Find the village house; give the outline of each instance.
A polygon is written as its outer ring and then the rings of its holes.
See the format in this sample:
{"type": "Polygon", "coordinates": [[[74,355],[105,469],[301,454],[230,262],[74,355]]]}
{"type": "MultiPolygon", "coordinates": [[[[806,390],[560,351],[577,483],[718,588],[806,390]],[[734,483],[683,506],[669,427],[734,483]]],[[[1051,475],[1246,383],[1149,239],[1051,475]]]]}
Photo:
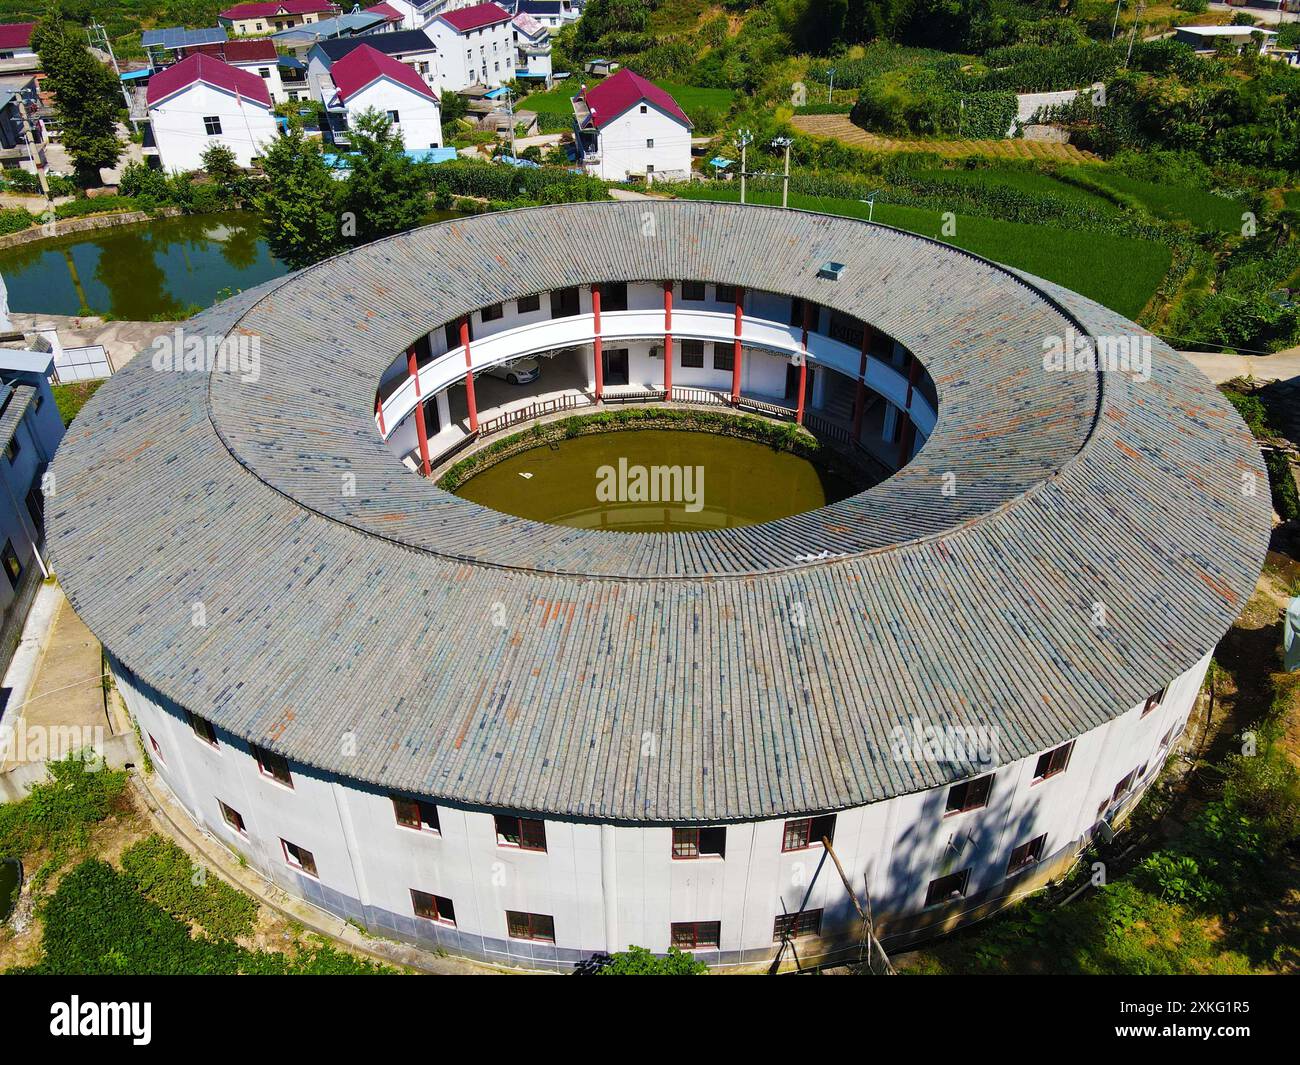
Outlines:
{"type": "Polygon", "coordinates": [[[268,2],[254,2],[239,4],[220,12],[218,16],[218,23],[237,36],[248,36],[284,30],[298,26],[312,24],[337,14],[339,9],[325,0],[268,0],[268,2]]]}
{"type": "Polygon", "coordinates": [[[440,104],[434,91],[410,66],[364,43],[333,64],[330,73],[336,92],[326,106],[336,144],[363,112],[372,109],[387,115],[390,124],[401,133],[405,147],[409,149],[437,148],[442,146],[440,104]]]}
{"type": "Polygon", "coordinates": [[[425,85],[437,93],[441,87],[439,80],[438,49],[424,30],[400,30],[356,37],[345,37],[319,41],[307,54],[307,81],[313,98],[327,104],[335,91],[331,73],[334,65],[357,48],[367,46],[411,68],[425,85]]]}
{"type": "Polygon", "coordinates": [[[189,171],[202,167],[202,153],[212,144],[222,143],[231,149],[240,165],[246,167],[263,154],[266,145],[278,135],[270,94],[262,77],[199,53],[155,74],[150,80],[147,99],[151,138],[146,136],[145,149],[155,148],[162,168],[168,171],[189,171]]]}
{"type": "Polygon", "coordinates": [[[182,58],[197,54],[203,54],[222,61],[233,67],[250,72],[263,80],[274,104],[288,100],[279,65],[280,59],[273,42],[266,38],[255,39],[237,39],[224,42],[199,45],[184,49],[182,58]]]}
{"type": "Polygon", "coordinates": [[[688,179],[691,167],[691,121],[669,93],[625,67],[594,87],[584,87],[573,99],[577,161],[591,174],[606,180],[622,181],[632,177],[644,177],[648,183],[658,178],[688,179]]]}
{"type": "Polygon", "coordinates": [[[549,29],[529,14],[519,14],[512,19],[512,29],[516,53],[515,62],[517,78],[539,80],[549,87],[553,71],[552,62],[552,48],[549,29]]]}
{"type": "Polygon", "coordinates": [[[456,91],[475,85],[492,88],[515,78],[515,45],[511,14],[497,4],[488,2],[441,13],[426,24],[425,30],[439,49],[439,83],[441,88],[456,91]]]}

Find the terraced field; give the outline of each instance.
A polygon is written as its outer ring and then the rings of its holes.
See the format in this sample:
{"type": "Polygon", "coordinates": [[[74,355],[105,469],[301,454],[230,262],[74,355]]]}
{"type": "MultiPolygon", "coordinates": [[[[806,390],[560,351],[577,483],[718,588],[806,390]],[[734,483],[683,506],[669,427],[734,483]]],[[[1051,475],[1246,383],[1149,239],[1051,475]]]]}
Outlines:
{"type": "Polygon", "coordinates": [[[856,148],[878,152],[926,151],[953,158],[974,155],[983,155],[997,158],[1054,161],[1079,163],[1099,161],[1095,155],[1068,144],[1018,139],[986,140],[962,139],[901,139],[868,132],[853,124],[846,115],[796,115],[792,120],[793,125],[802,132],[814,136],[830,137],[856,148]]]}

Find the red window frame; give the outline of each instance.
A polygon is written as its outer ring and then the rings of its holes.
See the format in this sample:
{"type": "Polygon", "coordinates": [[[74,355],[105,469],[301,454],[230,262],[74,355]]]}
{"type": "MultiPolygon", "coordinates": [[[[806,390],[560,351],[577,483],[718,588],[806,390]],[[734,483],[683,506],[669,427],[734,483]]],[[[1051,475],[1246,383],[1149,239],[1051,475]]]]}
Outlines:
{"type": "Polygon", "coordinates": [[[670,928],[671,945],[682,950],[718,949],[720,942],[720,921],[696,921],[694,922],[672,922],[670,928]]]}
{"type": "Polygon", "coordinates": [[[319,876],[313,853],[305,848],[281,838],[282,848],[286,862],[291,867],[307,874],[319,880],[319,876]],[[290,847],[300,856],[294,857],[290,852],[290,847]]]}
{"type": "Polygon", "coordinates": [[[692,827],[678,828],[674,827],[672,831],[671,857],[676,860],[725,859],[725,827],[692,827]],[[705,839],[711,841],[702,843],[702,835],[708,833],[705,839]],[[711,842],[719,837],[714,834],[720,834],[720,842],[711,842]]]}
{"type": "Polygon", "coordinates": [[[166,759],[159,744],[152,733],[147,733],[153,753],[165,766],[166,759]]]}
{"type": "Polygon", "coordinates": [[[950,816],[987,806],[990,797],[994,774],[987,775],[954,784],[949,790],[946,803],[945,816],[950,816]]]}
{"type": "Polygon", "coordinates": [[[959,898],[964,898],[969,885],[969,880],[971,869],[969,867],[959,872],[937,878],[928,884],[925,906],[927,908],[949,902],[959,898]],[[945,885],[953,883],[953,888],[945,890],[945,885]]]}
{"type": "Polygon", "coordinates": [[[419,800],[398,796],[390,796],[394,809],[395,819],[398,826],[413,830],[440,834],[440,824],[436,805],[419,800]]]}
{"type": "Polygon", "coordinates": [[[1034,778],[1030,783],[1037,783],[1051,778],[1065,771],[1068,767],[1074,744],[1073,740],[1040,755],[1036,765],[1034,778]]]}
{"type": "Polygon", "coordinates": [[[409,889],[414,913],[416,917],[453,927],[456,925],[454,906],[451,899],[415,889],[409,889]]]}
{"type": "Polygon", "coordinates": [[[1007,875],[1011,875],[1037,864],[1041,859],[1045,846],[1046,834],[1041,834],[1033,839],[1014,848],[1011,853],[1007,867],[1007,875]]]}
{"type": "Polygon", "coordinates": [[[549,915],[506,910],[508,937],[516,939],[555,943],[554,917],[549,915]]]}
{"type": "Polygon", "coordinates": [[[816,909],[778,914],[774,920],[773,943],[789,939],[820,935],[823,909],[816,909]]]}
{"type": "Polygon", "coordinates": [[[494,816],[494,823],[499,847],[539,852],[547,851],[545,828],[545,821],[541,819],[499,814],[494,816]]]}
{"type": "Polygon", "coordinates": [[[287,760],[283,756],[252,744],[252,750],[256,759],[261,775],[291,789],[294,787],[292,775],[287,760]]]}
{"type": "Polygon", "coordinates": [[[247,835],[244,819],[240,813],[222,801],[217,799],[224,822],[231,828],[242,835],[247,835]]]}
{"type": "Polygon", "coordinates": [[[823,837],[829,837],[833,842],[836,814],[830,814],[813,817],[788,819],[783,826],[782,853],[805,850],[822,844],[823,837]]]}
{"type": "Polygon", "coordinates": [[[213,725],[205,719],[191,712],[187,712],[190,726],[195,735],[201,740],[214,748],[220,747],[213,725]]]}
{"type": "Polygon", "coordinates": [[[1144,717],[1160,706],[1163,702],[1167,693],[1167,686],[1150,696],[1147,699],[1140,717],[1144,717]]]}

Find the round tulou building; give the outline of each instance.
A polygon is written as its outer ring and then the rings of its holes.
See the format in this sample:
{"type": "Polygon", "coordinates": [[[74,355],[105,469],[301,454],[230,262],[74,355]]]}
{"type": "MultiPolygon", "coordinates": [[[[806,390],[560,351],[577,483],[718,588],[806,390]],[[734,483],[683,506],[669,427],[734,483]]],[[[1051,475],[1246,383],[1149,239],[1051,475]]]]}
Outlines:
{"type": "Polygon", "coordinates": [[[854,902],[869,903],[887,950],[977,918],[1059,875],[1133,808],[1185,726],[1213,648],[1245,604],[1261,568],[1272,518],[1265,470],[1249,433],[1225,399],[1181,357],[1125,319],[1070,291],[924,238],[854,220],[763,207],[648,201],[554,206],[449,221],[366,246],[218,304],[115,374],[83,410],[56,456],[48,520],[53,564],[76,611],[102,641],[160,780],[200,827],[290,893],[387,937],[499,964],[566,970],[596,952],[677,946],[723,969],[856,956],[864,933],[854,902]],[[557,418],[641,408],[804,428],[840,464],[873,472],[870,487],[774,520],[732,524],[708,508],[661,533],[515,517],[438,486],[448,468],[557,418]],[[217,358],[180,359],[181,342],[217,358]]]}

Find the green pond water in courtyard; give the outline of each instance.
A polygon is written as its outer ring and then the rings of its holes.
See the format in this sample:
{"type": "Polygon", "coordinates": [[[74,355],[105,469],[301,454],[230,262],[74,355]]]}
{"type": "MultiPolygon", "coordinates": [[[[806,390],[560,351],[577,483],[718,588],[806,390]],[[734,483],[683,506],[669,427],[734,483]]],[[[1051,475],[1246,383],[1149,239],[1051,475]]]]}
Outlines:
{"type": "Polygon", "coordinates": [[[593,434],[538,447],[503,460],[472,477],[457,489],[458,495],[491,508],[520,517],[564,526],[634,532],[679,532],[743,526],[771,521],[832,503],[867,487],[835,475],[803,458],[752,441],[700,432],[645,429],[593,434]]]}

